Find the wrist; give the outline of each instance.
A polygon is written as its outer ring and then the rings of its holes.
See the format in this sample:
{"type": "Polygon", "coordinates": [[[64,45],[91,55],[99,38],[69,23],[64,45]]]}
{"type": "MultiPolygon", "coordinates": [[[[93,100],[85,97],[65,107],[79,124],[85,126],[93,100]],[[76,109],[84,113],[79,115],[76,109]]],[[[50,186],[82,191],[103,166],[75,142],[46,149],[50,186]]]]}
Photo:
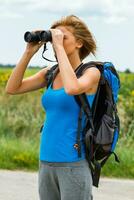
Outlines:
{"type": "Polygon", "coordinates": [[[54,47],[56,51],[63,51],[64,49],[63,45],[57,44],[58,45],[54,45],[56,46],[54,47]]]}

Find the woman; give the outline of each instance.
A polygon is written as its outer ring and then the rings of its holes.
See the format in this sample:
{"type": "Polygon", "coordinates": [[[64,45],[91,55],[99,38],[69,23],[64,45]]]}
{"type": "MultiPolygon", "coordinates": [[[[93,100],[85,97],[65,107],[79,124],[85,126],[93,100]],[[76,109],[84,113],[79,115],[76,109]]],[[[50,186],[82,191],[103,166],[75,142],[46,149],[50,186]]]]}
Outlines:
{"type": "MultiPolygon", "coordinates": [[[[85,70],[80,78],[76,78],[75,71],[82,62],[83,59],[90,54],[95,54],[96,49],[96,45],[91,33],[85,24],[77,16],[72,15],[61,18],[63,19],[57,21],[51,26],[52,42],[53,49],[58,62],[59,72],[56,76],[54,81],[43,94],[42,99],[42,104],[46,112],[46,118],[42,132],[40,150],[39,188],[40,200],[70,200],[68,199],[77,200],[92,200],[92,181],[91,172],[88,166],[88,164],[85,158],[85,150],[83,141],[81,137],[82,149],[82,155],[80,159],[78,156],[77,149],[74,145],[76,137],[77,126],[79,107],[76,103],[73,96],[84,92],[86,93],[91,107],[95,95],[100,77],[100,73],[98,69],[94,67],[85,70]]],[[[33,76],[23,79],[25,71],[30,60],[43,44],[41,41],[37,43],[28,43],[25,51],[19,62],[14,69],[8,81],[6,88],[6,92],[10,94],[19,94],[35,90],[46,87],[46,81],[45,76],[50,67],[48,67],[41,70],[33,76]]]]}

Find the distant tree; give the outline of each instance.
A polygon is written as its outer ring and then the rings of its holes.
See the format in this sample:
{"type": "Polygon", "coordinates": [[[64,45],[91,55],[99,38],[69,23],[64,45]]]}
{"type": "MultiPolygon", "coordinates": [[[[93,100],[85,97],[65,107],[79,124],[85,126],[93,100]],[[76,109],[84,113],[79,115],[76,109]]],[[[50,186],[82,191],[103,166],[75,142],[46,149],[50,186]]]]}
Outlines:
{"type": "MultiPolygon", "coordinates": [[[[0,63],[0,68],[11,68],[15,67],[15,64],[4,64],[0,63]]],[[[38,66],[33,66],[29,65],[28,68],[30,68],[37,69],[35,68],[39,69],[42,67],[38,66]]]]}
{"type": "Polygon", "coordinates": [[[128,68],[123,72],[127,73],[131,73],[130,69],[128,68]]]}
{"type": "Polygon", "coordinates": [[[5,68],[12,68],[16,65],[10,64],[1,64],[0,62],[0,67],[5,68]]]}

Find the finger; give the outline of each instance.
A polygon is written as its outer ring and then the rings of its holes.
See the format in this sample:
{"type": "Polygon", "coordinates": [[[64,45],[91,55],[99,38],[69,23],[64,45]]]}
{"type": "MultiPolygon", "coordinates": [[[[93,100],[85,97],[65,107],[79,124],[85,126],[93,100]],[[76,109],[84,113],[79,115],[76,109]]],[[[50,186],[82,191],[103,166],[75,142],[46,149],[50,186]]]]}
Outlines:
{"type": "Polygon", "coordinates": [[[55,29],[49,29],[52,35],[53,35],[55,29]]]}
{"type": "Polygon", "coordinates": [[[46,43],[46,42],[39,41],[38,43],[39,47],[40,47],[46,43]]]}
{"type": "Polygon", "coordinates": [[[47,42],[43,41],[39,41],[38,44],[45,44],[47,42]]]}
{"type": "Polygon", "coordinates": [[[59,29],[51,29],[49,30],[53,33],[59,33],[63,34],[63,32],[59,29]]]}

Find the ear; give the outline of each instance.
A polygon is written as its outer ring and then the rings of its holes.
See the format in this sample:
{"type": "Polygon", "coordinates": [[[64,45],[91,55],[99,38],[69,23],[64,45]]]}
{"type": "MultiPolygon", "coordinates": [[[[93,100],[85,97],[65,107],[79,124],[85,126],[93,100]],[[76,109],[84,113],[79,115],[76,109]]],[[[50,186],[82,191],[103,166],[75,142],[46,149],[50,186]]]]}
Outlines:
{"type": "Polygon", "coordinates": [[[83,41],[80,39],[79,39],[75,42],[77,42],[77,46],[76,44],[77,48],[81,48],[83,45],[83,41]]]}

